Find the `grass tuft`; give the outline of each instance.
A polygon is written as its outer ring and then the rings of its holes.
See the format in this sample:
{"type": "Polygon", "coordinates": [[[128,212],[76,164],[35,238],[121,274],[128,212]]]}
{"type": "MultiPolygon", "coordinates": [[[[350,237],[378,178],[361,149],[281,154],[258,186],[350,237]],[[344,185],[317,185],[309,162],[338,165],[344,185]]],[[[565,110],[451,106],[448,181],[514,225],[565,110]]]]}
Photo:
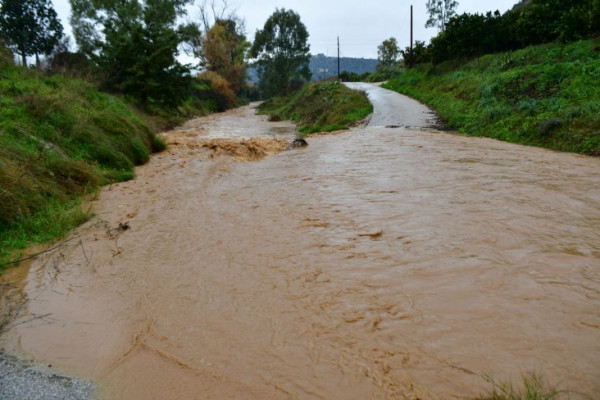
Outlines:
{"type": "Polygon", "coordinates": [[[488,381],[494,386],[489,393],[479,396],[478,400],[554,400],[569,399],[568,393],[559,391],[554,388],[550,387],[540,375],[533,373],[522,376],[522,388],[515,388],[511,383],[498,383],[487,376],[488,381]]]}

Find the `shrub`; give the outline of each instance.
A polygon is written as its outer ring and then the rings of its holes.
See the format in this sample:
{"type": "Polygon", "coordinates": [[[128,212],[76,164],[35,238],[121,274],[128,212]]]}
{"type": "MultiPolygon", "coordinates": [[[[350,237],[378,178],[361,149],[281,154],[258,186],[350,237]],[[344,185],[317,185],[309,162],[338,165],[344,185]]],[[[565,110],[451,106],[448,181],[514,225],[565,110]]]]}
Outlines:
{"type": "Polygon", "coordinates": [[[238,99],[229,82],[217,73],[213,71],[206,71],[200,75],[200,78],[207,80],[210,84],[216,101],[218,106],[218,111],[223,111],[235,107],[237,104],[238,99]]]}

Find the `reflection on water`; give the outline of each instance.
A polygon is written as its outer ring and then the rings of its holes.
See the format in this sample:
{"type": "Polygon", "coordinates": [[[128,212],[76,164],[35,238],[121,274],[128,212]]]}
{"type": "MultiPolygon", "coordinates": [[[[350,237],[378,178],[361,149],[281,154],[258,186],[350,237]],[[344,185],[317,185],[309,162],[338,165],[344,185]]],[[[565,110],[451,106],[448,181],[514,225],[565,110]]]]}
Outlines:
{"type": "MultiPolygon", "coordinates": [[[[31,268],[26,289],[30,300],[28,316],[51,314],[14,327],[4,338],[4,344],[55,366],[98,381],[103,399],[187,398],[424,399],[472,398],[489,387],[482,375],[516,382],[522,372],[537,371],[561,388],[578,391],[571,398],[593,398],[600,390],[600,187],[599,160],[480,139],[400,129],[370,129],[310,139],[306,149],[284,152],[256,163],[233,163],[226,157],[212,157],[208,150],[186,151],[176,146],[137,170],[138,179],[105,188],[95,206],[97,217],[76,232],[83,241],[41,259],[31,268]],[[127,221],[131,229],[108,235],[109,230],[127,221]]],[[[233,118],[224,115],[196,123],[212,128],[233,118]]],[[[251,127],[268,133],[271,125],[256,118],[251,127]]],[[[191,130],[170,135],[190,135],[191,130]]]]}

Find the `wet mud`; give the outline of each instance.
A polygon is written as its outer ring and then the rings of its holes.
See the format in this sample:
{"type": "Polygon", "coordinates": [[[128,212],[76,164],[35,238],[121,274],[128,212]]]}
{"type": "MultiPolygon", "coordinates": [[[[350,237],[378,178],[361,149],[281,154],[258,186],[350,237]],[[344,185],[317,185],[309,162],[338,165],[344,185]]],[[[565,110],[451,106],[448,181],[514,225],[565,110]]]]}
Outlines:
{"type": "Polygon", "coordinates": [[[188,398],[301,399],[471,399],[490,387],[484,376],[517,383],[521,373],[534,371],[571,393],[571,399],[593,399],[600,390],[600,180],[598,159],[428,131],[374,128],[311,138],[303,150],[276,152],[259,162],[237,162],[227,145],[204,146],[213,139],[226,138],[229,123],[239,143],[258,136],[270,143],[294,140],[293,127],[272,125],[247,108],[199,120],[166,135],[170,148],[136,170],[137,179],[106,187],[94,204],[96,217],[76,230],[69,245],[40,257],[30,268],[23,287],[29,301],[2,340],[3,347],[97,382],[100,399],[188,398]]]}

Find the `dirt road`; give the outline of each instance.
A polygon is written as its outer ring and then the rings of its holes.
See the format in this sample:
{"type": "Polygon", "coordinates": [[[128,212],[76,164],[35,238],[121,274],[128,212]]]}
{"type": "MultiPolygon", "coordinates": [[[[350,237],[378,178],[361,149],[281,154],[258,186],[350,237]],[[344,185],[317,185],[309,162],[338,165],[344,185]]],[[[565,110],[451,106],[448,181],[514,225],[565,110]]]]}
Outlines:
{"type": "Polygon", "coordinates": [[[138,170],[136,180],[106,187],[94,204],[96,217],[76,231],[68,244],[39,259],[31,268],[25,286],[29,306],[2,338],[3,347],[97,382],[99,398],[112,399],[469,399],[490,387],[484,376],[517,382],[521,373],[538,372],[562,389],[572,390],[571,399],[592,399],[600,390],[600,163],[597,159],[423,130],[373,128],[310,138],[308,148],[277,153],[294,134],[290,124],[270,124],[244,108],[194,121],[179,130],[165,134],[171,146],[138,170]],[[259,137],[241,144],[223,139],[231,133],[259,137]]]}

